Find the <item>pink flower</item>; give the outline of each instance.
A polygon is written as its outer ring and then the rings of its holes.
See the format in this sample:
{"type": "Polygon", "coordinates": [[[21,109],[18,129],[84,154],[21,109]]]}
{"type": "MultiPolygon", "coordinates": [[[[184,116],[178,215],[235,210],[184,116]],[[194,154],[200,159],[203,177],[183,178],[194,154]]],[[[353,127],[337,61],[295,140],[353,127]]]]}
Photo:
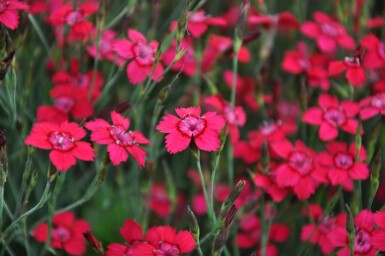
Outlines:
{"type": "Polygon", "coordinates": [[[141,168],[145,166],[146,151],[138,146],[141,144],[149,145],[150,141],[144,137],[142,133],[137,131],[128,131],[130,124],[130,120],[117,113],[116,111],[111,112],[112,126],[104,120],[99,118],[94,121],[90,121],[85,124],[85,127],[91,131],[91,140],[101,145],[108,144],[107,149],[111,161],[113,165],[118,165],[119,163],[127,161],[129,152],[141,168]]]}
{"type": "Polygon", "coordinates": [[[377,211],[374,215],[374,217],[375,223],[380,227],[374,231],[372,239],[372,244],[380,251],[385,251],[385,211],[377,211]]]}
{"type": "Polygon", "coordinates": [[[373,34],[368,34],[361,39],[361,45],[366,48],[366,52],[364,58],[364,66],[369,69],[377,69],[385,67],[385,45],[373,34]]]}
{"type": "Polygon", "coordinates": [[[99,6],[95,1],[89,1],[82,4],[76,9],[73,8],[72,4],[65,4],[53,11],[49,17],[49,20],[52,26],[59,26],[66,25],[70,26],[70,33],[69,35],[72,40],[83,40],[87,38],[91,33],[93,28],[93,24],[89,21],[85,19],[94,13],[98,10],[99,6]]]}
{"type": "Polygon", "coordinates": [[[265,190],[266,193],[276,202],[281,202],[286,196],[288,192],[288,188],[286,187],[282,187],[277,184],[276,175],[277,166],[274,162],[270,162],[270,165],[274,165],[270,169],[268,174],[266,174],[256,173],[253,179],[255,185],[265,190]]]}
{"type": "Polygon", "coordinates": [[[170,198],[164,185],[160,183],[155,183],[152,187],[149,195],[146,196],[150,199],[147,203],[149,208],[160,217],[164,219],[166,219],[169,215],[171,211],[172,203],[170,198]]]}
{"type": "Polygon", "coordinates": [[[279,28],[281,32],[289,30],[298,29],[299,25],[300,25],[298,21],[295,17],[291,12],[281,12],[281,13],[273,15],[254,14],[250,14],[248,19],[247,22],[250,26],[261,25],[265,27],[267,29],[275,28],[279,28]]]}
{"type": "Polygon", "coordinates": [[[242,106],[238,106],[232,107],[229,102],[228,102],[219,94],[218,94],[205,98],[204,102],[209,105],[215,108],[225,117],[228,124],[227,129],[231,136],[231,143],[234,144],[238,141],[240,136],[240,132],[238,127],[243,127],[246,122],[246,114],[242,106]]]}
{"type": "Polygon", "coordinates": [[[356,156],[356,147],[353,142],[348,149],[346,143],[333,141],[328,144],[326,152],[321,152],[318,156],[318,161],[320,165],[328,171],[328,176],[330,180],[332,185],[342,185],[347,181],[351,182],[353,180],[365,180],[369,175],[369,168],[365,162],[366,158],[366,151],[362,146],[358,154],[360,162],[357,161],[356,156]]]}
{"type": "Polygon", "coordinates": [[[302,120],[306,123],[313,125],[320,126],[319,131],[319,136],[321,140],[326,141],[335,139],[338,135],[338,127],[345,131],[351,134],[356,134],[358,124],[358,120],[353,118],[358,114],[359,110],[358,104],[349,100],[346,100],[339,103],[337,97],[326,94],[322,94],[318,99],[318,103],[320,107],[311,107],[303,113],[302,120]]]}
{"type": "MultiPolygon", "coordinates": [[[[54,248],[61,249],[65,250],[69,255],[83,255],[86,251],[86,245],[83,233],[91,230],[91,228],[87,221],[82,219],[75,219],[73,212],[62,212],[53,216],[52,236],[50,246],[54,248]]],[[[48,237],[48,223],[40,223],[33,231],[33,236],[37,241],[42,242],[47,241],[48,237]]]]}
{"type": "Polygon", "coordinates": [[[190,144],[193,141],[198,148],[204,151],[215,151],[219,149],[221,142],[219,138],[220,133],[225,124],[225,120],[222,116],[218,116],[215,112],[208,112],[201,116],[201,111],[200,107],[191,107],[187,108],[177,108],[176,111],[178,117],[170,114],[164,116],[162,121],[157,125],[156,129],[163,133],[167,133],[166,140],[166,146],[167,150],[171,155],[185,150],[190,144]]]}
{"type": "Polygon", "coordinates": [[[385,114],[385,93],[381,93],[373,96],[367,97],[361,100],[359,104],[361,109],[360,110],[360,115],[361,119],[365,120],[370,118],[376,115],[380,114],[384,116],[385,114]]]}
{"type": "Polygon", "coordinates": [[[326,53],[334,52],[336,50],[338,45],[346,49],[352,50],[355,48],[355,44],[354,40],[347,32],[346,28],[337,21],[333,19],[329,16],[322,12],[318,11],[313,14],[315,21],[316,22],[308,21],[301,25],[301,32],[305,35],[316,40],[318,48],[323,52],[326,53]]]}
{"type": "Polygon", "coordinates": [[[89,143],[81,141],[78,141],[86,136],[86,131],[77,124],[72,122],[64,122],[60,124],[52,122],[35,123],[30,133],[25,140],[25,144],[38,148],[48,150],[52,150],[49,155],[49,157],[54,166],[60,171],[65,171],[76,164],[76,158],[86,161],[92,161],[95,157],[94,151],[89,143]]]}
{"type": "Polygon", "coordinates": [[[355,56],[351,57],[346,57],[344,61],[333,61],[329,63],[328,72],[330,76],[335,76],[347,70],[346,73],[346,77],[347,79],[353,86],[358,87],[365,83],[366,81],[366,75],[365,70],[361,65],[361,61],[359,57],[355,56]]]}
{"type": "MultiPolygon", "coordinates": [[[[131,83],[135,85],[141,83],[148,77],[151,75],[155,59],[155,54],[158,47],[158,42],[154,40],[147,44],[147,39],[138,31],[129,28],[128,32],[128,36],[130,40],[122,39],[118,39],[113,45],[113,49],[120,57],[124,59],[131,60],[126,69],[127,75],[131,83]]],[[[158,63],[154,72],[152,79],[158,81],[162,79],[163,67],[160,62],[158,63]]]]}
{"type": "Polygon", "coordinates": [[[132,256],[155,256],[178,255],[182,255],[193,251],[196,247],[194,239],[190,232],[184,230],[176,232],[175,228],[168,226],[159,226],[157,227],[153,227],[148,230],[146,234],[145,239],[148,243],[141,243],[134,247],[133,251],[132,256]]]}
{"type": "Polygon", "coordinates": [[[19,24],[19,17],[18,10],[23,10],[28,9],[28,5],[20,1],[16,0],[0,0],[0,23],[1,23],[5,26],[13,30],[17,28],[19,24]]]}
{"type": "Polygon", "coordinates": [[[297,141],[294,146],[288,140],[280,140],[272,143],[272,149],[284,160],[276,169],[275,173],[277,184],[282,187],[291,187],[293,190],[295,195],[301,200],[307,199],[314,193],[320,182],[327,182],[326,175],[323,169],[318,167],[316,163],[316,153],[311,149],[306,147],[303,142],[297,141]]]}
{"type": "MultiPolygon", "coordinates": [[[[335,217],[331,216],[323,216],[323,211],[320,205],[314,204],[309,205],[310,214],[315,222],[316,223],[304,225],[301,232],[301,241],[308,241],[312,244],[317,244],[320,248],[323,254],[329,254],[333,252],[337,247],[333,242],[333,232],[346,235],[346,214],[344,213],[339,214],[335,217]]],[[[307,212],[304,216],[308,216],[307,212]]]]}

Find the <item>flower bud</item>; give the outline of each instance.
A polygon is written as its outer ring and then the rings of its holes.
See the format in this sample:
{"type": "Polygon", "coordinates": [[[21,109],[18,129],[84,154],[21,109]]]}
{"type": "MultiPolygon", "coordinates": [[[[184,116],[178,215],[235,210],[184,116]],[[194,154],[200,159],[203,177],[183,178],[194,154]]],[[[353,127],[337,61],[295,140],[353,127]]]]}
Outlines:
{"type": "Polygon", "coordinates": [[[90,232],[92,231],[86,231],[83,235],[84,237],[91,246],[95,251],[98,255],[104,255],[104,249],[101,242],[90,232]]]}
{"type": "Polygon", "coordinates": [[[199,241],[200,234],[200,230],[198,222],[195,215],[189,206],[187,206],[187,220],[189,228],[190,231],[193,236],[195,241],[199,241]]]}

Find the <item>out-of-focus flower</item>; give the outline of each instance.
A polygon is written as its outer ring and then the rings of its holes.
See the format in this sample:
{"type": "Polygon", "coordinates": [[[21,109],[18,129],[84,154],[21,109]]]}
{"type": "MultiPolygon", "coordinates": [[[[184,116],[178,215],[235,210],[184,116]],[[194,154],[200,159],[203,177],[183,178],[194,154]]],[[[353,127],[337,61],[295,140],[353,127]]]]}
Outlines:
{"type": "Polygon", "coordinates": [[[347,79],[353,86],[358,87],[362,85],[366,82],[366,75],[365,70],[362,66],[360,57],[356,56],[351,56],[353,57],[346,57],[344,61],[333,61],[329,63],[328,72],[330,76],[334,76],[338,75],[346,70],[346,75],[345,75],[347,79]]]}
{"type": "Polygon", "coordinates": [[[363,99],[359,102],[360,108],[360,115],[361,119],[365,120],[375,116],[376,115],[380,114],[384,116],[385,114],[385,93],[381,93],[376,95],[370,96],[363,99]]]}
{"type": "Polygon", "coordinates": [[[18,13],[19,10],[23,10],[28,9],[28,5],[20,1],[16,0],[1,0],[0,3],[0,23],[9,28],[13,30],[17,28],[19,24],[19,19],[20,17],[18,13]]]}
{"type": "Polygon", "coordinates": [[[361,44],[366,50],[363,63],[364,66],[369,69],[377,69],[384,68],[385,66],[385,45],[373,34],[369,34],[364,36],[361,40],[361,44]]]}

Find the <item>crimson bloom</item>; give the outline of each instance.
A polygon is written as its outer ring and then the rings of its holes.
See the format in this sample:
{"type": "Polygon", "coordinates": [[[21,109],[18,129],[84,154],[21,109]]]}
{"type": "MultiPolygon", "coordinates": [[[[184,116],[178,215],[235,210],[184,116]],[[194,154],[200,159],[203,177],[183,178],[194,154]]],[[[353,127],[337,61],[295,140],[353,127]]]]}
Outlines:
{"type": "Polygon", "coordinates": [[[149,243],[141,243],[134,247],[132,254],[132,256],[157,256],[174,255],[178,255],[185,254],[191,252],[195,249],[196,245],[193,237],[189,231],[184,231],[184,230],[176,232],[175,228],[168,226],[156,226],[158,227],[153,227],[148,230],[145,237],[145,241],[149,243]]]}
{"type": "Polygon", "coordinates": [[[380,93],[382,94],[379,94],[362,99],[359,104],[360,106],[360,115],[361,119],[365,120],[370,118],[376,115],[380,114],[384,116],[385,114],[385,93],[380,93]]]}
{"type": "Polygon", "coordinates": [[[321,140],[326,141],[335,139],[338,135],[338,127],[345,131],[351,134],[355,134],[357,130],[358,122],[359,121],[353,118],[358,114],[359,110],[358,104],[352,101],[348,100],[342,101],[340,104],[337,97],[327,94],[322,94],[318,99],[318,103],[320,107],[310,107],[303,113],[302,120],[306,123],[314,125],[320,126],[319,131],[319,136],[321,140]]]}
{"type": "Polygon", "coordinates": [[[86,131],[77,124],[72,122],[64,122],[60,124],[53,122],[43,122],[34,124],[30,134],[25,140],[25,144],[41,149],[52,150],[49,155],[49,157],[54,166],[60,171],[66,171],[71,167],[76,164],[76,158],[86,161],[92,161],[95,157],[94,151],[89,143],[81,141],[79,140],[86,136],[86,131]]]}
{"type": "Polygon", "coordinates": [[[337,21],[332,18],[323,12],[317,11],[313,15],[315,22],[311,21],[306,21],[301,27],[301,32],[305,35],[316,40],[317,45],[319,49],[323,52],[327,53],[334,52],[337,48],[337,44],[346,49],[353,50],[355,47],[355,42],[353,38],[348,34],[346,28],[337,21]]]}
{"type": "Polygon", "coordinates": [[[24,10],[28,8],[28,5],[20,1],[16,0],[0,0],[0,23],[1,23],[5,26],[13,30],[17,28],[19,24],[19,17],[18,10],[24,10]]]}
{"type": "Polygon", "coordinates": [[[311,204],[309,207],[310,214],[315,223],[309,224],[302,227],[301,236],[301,241],[308,241],[312,244],[317,244],[320,248],[323,254],[329,254],[333,252],[337,247],[333,242],[333,233],[336,232],[339,234],[346,234],[346,214],[344,213],[339,214],[335,217],[331,216],[324,216],[323,211],[320,205],[315,204],[311,204]]]}
{"type": "Polygon", "coordinates": [[[360,162],[357,161],[356,156],[356,147],[354,143],[347,147],[346,143],[334,141],[329,143],[326,147],[328,151],[319,153],[318,160],[319,164],[328,171],[328,176],[330,180],[332,185],[342,185],[346,182],[350,182],[353,180],[363,180],[369,177],[369,168],[365,162],[366,158],[366,153],[365,148],[361,147],[358,153],[358,157],[360,158],[360,162]]]}
{"type": "Polygon", "coordinates": [[[176,111],[178,117],[170,114],[164,116],[162,121],[157,125],[156,129],[163,133],[167,133],[166,140],[166,146],[167,150],[171,155],[185,150],[190,144],[193,141],[198,148],[204,151],[215,151],[219,149],[221,142],[219,138],[220,133],[225,124],[225,121],[223,117],[218,115],[214,112],[208,112],[201,116],[201,111],[200,107],[191,107],[187,108],[177,108],[176,111]]]}
{"type": "Polygon", "coordinates": [[[385,67],[385,45],[373,34],[368,34],[361,39],[361,45],[366,48],[367,51],[366,51],[364,59],[364,66],[369,69],[377,69],[385,67]]]}
{"type": "MultiPolygon", "coordinates": [[[[113,45],[113,49],[121,58],[126,59],[131,61],[127,66],[126,72],[129,79],[131,83],[135,85],[140,83],[144,81],[147,77],[151,75],[155,59],[155,54],[158,47],[158,42],[154,40],[147,44],[147,39],[138,31],[129,28],[128,33],[128,38],[131,40],[123,39],[117,39],[113,45]]],[[[158,63],[152,76],[152,79],[157,81],[161,80],[161,76],[163,71],[163,66],[159,63],[158,63]]]]}
{"type": "Polygon", "coordinates": [[[130,120],[126,118],[114,111],[111,112],[112,125],[102,119],[98,118],[94,121],[90,121],[85,124],[85,127],[91,131],[91,140],[101,145],[108,144],[107,149],[111,161],[113,165],[118,165],[119,163],[127,161],[128,157],[128,153],[130,153],[139,165],[141,167],[145,166],[146,151],[139,146],[139,144],[143,144],[147,145],[151,143],[141,132],[128,130],[130,125],[130,120]]]}
{"type": "Polygon", "coordinates": [[[328,71],[329,75],[334,76],[338,75],[346,70],[346,77],[350,84],[351,84],[356,87],[360,86],[366,82],[366,76],[365,69],[362,67],[360,58],[356,56],[352,56],[354,57],[346,57],[344,61],[333,61],[329,63],[328,71]]]}
{"type": "Polygon", "coordinates": [[[378,211],[374,214],[374,218],[375,222],[379,227],[378,229],[374,231],[373,236],[372,242],[375,247],[379,250],[381,251],[385,251],[385,211],[378,211]]]}
{"type": "MultiPolygon", "coordinates": [[[[83,255],[86,251],[86,245],[83,233],[91,230],[91,228],[87,221],[82,219],[76,219],[72,212],[62,212],[54,215],[52,220],[53,224],[52,229],[50,246],[54,248],[61,249],[65,250],[69,255],[83,255]]],[[[33,236],[37,241],[42,242],[47,241],[48,237],[48,230],[49,228],[47,223],[40,223],[33,231],[33,236]]]]}

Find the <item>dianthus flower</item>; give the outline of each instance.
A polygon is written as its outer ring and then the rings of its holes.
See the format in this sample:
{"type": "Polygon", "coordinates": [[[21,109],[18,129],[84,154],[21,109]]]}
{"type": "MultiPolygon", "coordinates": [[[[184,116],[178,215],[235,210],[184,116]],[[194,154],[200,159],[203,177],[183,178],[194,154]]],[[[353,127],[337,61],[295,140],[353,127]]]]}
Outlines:
{"type": "MultiPolygon", "coordinates": [[[[154,40],[147,44],[147,39],[140,32],[133,29],[128,29],[128,38],[131,40],[123,39],[117,39],[113,45],[113,49],[120,57],[124,59],[131,60],[126,69],[127,76],[131,83],[135,85],[143,82],[147,77],[151,75],[153,67],[155,60],[155,54],[157,50],[158,46],[158,42],[154,40]]],[[[163,67],[161,63],[158,63],[151,78],[158,81],[162,78],[163,67]]]]}
{"type": "Polygon", "coordinates": [[[385,93],[381,93],[376,95],[367,97],[361,100],[359,104],[360,106],[360,116],[362,120],[365,120],[375,116],[379,114],[385,116],[385,93]]]}
{"type": "MultiPolygon", "coordinates": [[[[181,41],[180,45],[180,49],[185,51],[185,53],[181,59],[174,63],[174,65],[170,68],[175,71],[179,71],[183,72],[187,76],[191,77],[195,74],[197,65],[197,62],[194,49],[193,48],[192,43],[186,38],[181,41]]],[[[177,44],[176,40],[174,40],[169,48],[162,54],[161,59],[163,63],[167,66],[171,65],[176,55],[176,48],[177,44]]]]}
{"type": "MultiPolygon", "coordinates": [[[[83,255],[86,251],[86,245],[83,233],[91,230],[91,228],[87,221],[82,219],[76,219],[72,212],[62,212],[54,215],[52,220],[53,224],[51,232],[51,240],[50,245],[52,248],[61,249],[65,250],[69,255],[83,255]]],[[[49,228],[47,223],[40,223],[33,231],[33,236],[37,241],[42,242],[47,241],[48,237],[48,230],[49,228]]]]}
{"type": "Polygon", "coordinates": [[[361,39],[361,44],[364,48],[365,46],[366,52],[364,58],[364,66],[369,69],[377,69],[385,67],[385,44],[380,41],[374,34],[368,34],[361,39]]]}
{"type": "Polygon", "coordinates": [[[86,131],[77,124],[72,122],[64,122],[60,124],[52,122],[35,123],[30,133],[25,140],[25,144],[41,149],[52,150],[49,155],[49,157],[54,166],[60,171],[65,171],[76,164],[76,158],[86,161],[91,161],[94,159],[95,155],[94,151],[90,144],[79,140],[86,136],[86,131]]]}
{"type": "Polygon", "coordinates": [[[160,256],[173,255],[177,256],[191,252],[195,249],[196,245],[194,239],[192,235],[189,231],[184,231],[184,230],[176,232],[175,228],[168,226],[156,226],[158,227],[153,227],[148,230],[145,236],[145,241],[148,243],[141,243],[137,245],[133,248],[132,256],[160,256]]]}
{"type": "Polygon", "coordinates": [[[19,18],[18,10],[24,10],[28,8],[28,5],[20,1],[16,0],[0,0],[0,21],[4,26],[9,28],[13,30],[17,28],[19,24],[19,18]]]}
{"type": "Polygon", "coordinates": [[[353,38],[348,34],[346,28],[337,21],[333,19],[329,16],[322,12],[318,11],[313,14],[315,22],[311,21],[307,21],[301,25],[301,32],[305,35],[311,38],[315,39],[318,47],[322,52],[327,53],[334,52],[337,48],[337,44],[346,49],[353,50],[355,47],[355,42],[353,38]]]}
{"type": "Polygon", "coordinates": [[[373,236],[372,244],[379,250],[381,251],[385,251],[385,211],[378,211],[374,214],[374,218],[375,222],[379,227],[378,229],[374,231],[373,236]]]}
{"type": "Polygon", "coordinates": [[[163,133],[167,133],[166,140],[166,146],[167,150],[171,155],[185,150],[190,144],[193,141],[198,148],[204,151],[215,151],[219,149],[221,142],[219,136],[221,131],[225,124],[225,121],[223,117],[218,115],[214,112],[208,112],[201,116],[201,111],[200,107],[191,107],[187,108],[177,108],[176,111],[178,117],[170,114],[164,116],[162,121],[157,125],[156,129],[163,133]]]}
{"type": "Polygon", "coordinates": [[[351,84],[356,87],[360,86],[366,82],[366,76],[365,69],[362,67],[361,62],[361,58],[357,56],[354,56],[350,57],[346,57],[344,61],[333,61],[329,63],[328,72],[329,76],[335,76],[347,70],[346,73],[346,78],[349,82],[351,84]]]}
{"type": "Polygon", "coordinates": [[[340,104],[337,97],[326,94],[322,94],[318,99],[319,107],[311,107],[303,113],[302,120],[306,123],[319,126],[319,136],[322,141],[326,141],[334,139],[338,136],[338,127],[345,131],[351,134],[356,134],[358,124],[358,120],[353,118],[358,114],[359,110],[358,104],[352,101],[348,100],[342,101],[340,104]]]}
{"type": "Polygon", "coordinates": [[[326,147],[327,151],[319,153],[318,157],[318,161],[321,166],[326,169],[328,173],[328,177],[330,180],[332,185],[342,185],[347,181],[351,182],[353,180],[363,180],[369,177],[369,168],[365,162],[366,158],[366,153],[365,148],[361,147],[358,155],[360,162],[357,161],[356,156],[357,151],[354,143],[347,147],[346,143],[334,141],[329,143],[326,147]]]}
{"type": "Polygon", "coordinates": [[[130,153],[141,168],[145,165],[146,151],[139,146],[139,144],[150,144],[150,142],[141,132],[128,130],[130,125],[130,120],[117,113],[116,111],[111,112],[112,125],[102,119],[98,118],[94,121],[90,121],[85,124],[85,127],[91,131],[91,140],[99,144],[108,144],[107,149],[111,161],[113,165],[118,165],[119,163],[127,161],[128,157],[128,153],[130,153]]]}

